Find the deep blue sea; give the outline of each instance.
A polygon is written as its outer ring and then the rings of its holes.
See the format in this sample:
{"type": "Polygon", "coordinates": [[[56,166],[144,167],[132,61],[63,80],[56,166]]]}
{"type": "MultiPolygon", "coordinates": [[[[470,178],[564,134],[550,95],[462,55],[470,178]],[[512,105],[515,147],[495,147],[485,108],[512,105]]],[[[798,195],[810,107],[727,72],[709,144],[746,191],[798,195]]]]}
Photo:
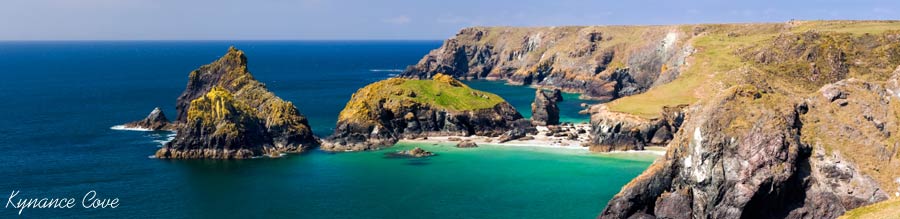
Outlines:
{"type": "MultiPolygon", "coordinates": [[[[75,198],[76,206],[71,209],[24,209],[21,214],[9,204],[0,211],[0,218],[20,217],[27,218],[330,218],[593,218],[621,187],[645,169],[655,157],[639,153],[600,154],[578,150],[485,146],[474,149],[459,149],[446,145],[400,145],[381,151],[330,154],[318,151],[275,159],[257,159],[237,161],[161,160],[148,158],[172,133],[111,130],[112,126],[142,118],[158,105],[171,118],[175,116],[174,101],[184,89],[189,71],[218,58],[232,45],[244,50],[248,58],[250,71],[275,94],[294,103],[309,120],[316,135],[325,136],[332,132],[337,115],[353,92],[369,83],[393,76],[408,65],[414,64],[427,52],[440,46],[440,41],[186,41],[110,42],[88,41],[84,42],[0,42],[0,176],[0,198],[19,190],[13,200],[31,198],[75,198]],[[386,158],[383,153],[418,146],[440,154],[431,158],[410,160],[386,158]],[[120,203],[116,209],[85,209],[80,205],[85,194],[93,189],[99,198],[118,198],[120,203]]],[[[528,117],[534,89],[488,81],[468,81],[469,86],[499,94],[528,117]]],[[[567,94],[561,108],[563,121],[576,122],[587,121],[587,116],[578,114],[580,101],[575,94],[567,94]]]]}

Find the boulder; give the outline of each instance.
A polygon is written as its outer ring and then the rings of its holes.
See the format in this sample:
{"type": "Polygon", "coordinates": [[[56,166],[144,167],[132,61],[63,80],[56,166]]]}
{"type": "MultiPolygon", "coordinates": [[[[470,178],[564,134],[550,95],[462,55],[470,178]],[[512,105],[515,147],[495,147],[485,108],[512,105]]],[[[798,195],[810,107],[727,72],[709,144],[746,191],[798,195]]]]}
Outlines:
{"type": "Polygon", "coordinates": [[[404,150],[392,153],[390,155],[399,157],[418,158],[433,156],[436,155],[433,153],[417,147],[414,148],[409,150],[404,150]]]}
{"type": "Polygon", "coordinates": [[[478,146],[474,141],[468,140],[467,140],[459,142],[456,146],[458,148],[471,148],[478,147],[478,146]]]}

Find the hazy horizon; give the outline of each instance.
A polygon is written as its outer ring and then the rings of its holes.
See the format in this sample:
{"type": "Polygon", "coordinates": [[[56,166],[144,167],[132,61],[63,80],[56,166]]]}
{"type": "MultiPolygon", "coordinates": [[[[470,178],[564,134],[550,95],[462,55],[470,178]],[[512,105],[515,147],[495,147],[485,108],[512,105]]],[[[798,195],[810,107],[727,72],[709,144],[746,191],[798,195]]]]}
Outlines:
{"type": "Polygon", "coordinates": [[[759,23],[784,22],[792,20],[900,20],[900,3],[886,0],[872,0],[851,2],[834,0],[728,2],[715,0],[603,2],[574,0],[524,2],[508,0],[485,2],[466,0],[450,3],[439,1],[408,1],[396,0],[373,2],[358,0],[276,0],[261,2],[244,2],[235,0],[203,1],[149,0],[85,0],[76,2],[63,0],[12,0],[0,8],[0,41],[235,41],[246,40],[261,41],[436,40],[446,39],[467,26],[525,26],[662,25],[714,23],[759,23]]]}

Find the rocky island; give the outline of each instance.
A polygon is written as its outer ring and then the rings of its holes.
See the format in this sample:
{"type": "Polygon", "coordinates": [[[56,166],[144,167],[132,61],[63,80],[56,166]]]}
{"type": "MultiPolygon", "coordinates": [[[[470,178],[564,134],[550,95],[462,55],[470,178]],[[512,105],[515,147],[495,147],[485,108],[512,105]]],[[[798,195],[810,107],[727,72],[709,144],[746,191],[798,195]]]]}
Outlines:
{"type": "Polygon", "coordinates": [[[175,131],[175,124],[171,123],[160,108],[156,107],[149,113],[147,117],[141,120],[136,121],[125,124],[121,126],[126,129],[137,129],[153,131],[161,130],[170,131],[175,131]]]}
{"type": "Polygon", "coordinates": [[[290,102],[282,100],[266,89],[265,85],[254,79],[247,68],[247,60],[243,51],[231,47],[223,57],[191,72],[188,80],[187,87],[176,102],[177,118],[171,125],[157,107],[147,119],[131,124],[158,129],[174,129],[177,133],[174,139],[166,144],[156,152],[155,157],[162,159],[244,159],[266,155],[271,156],[279,156],[283,153],[296,153],[305,151],[317,145],[319,140],[313,135],[306,119],[290,102]]]}
{"type": "Polygon", "coordinates": [[[402,139],[407,138],[411,139],[432,136],[498,136],[520,127],[524,118],[505,100],[494,94],[473,89],[448,75],[438,74],[430,80],[423,80],[399,78],[392,78],[376,82],[358,90],[340,113],[334,134],[324,141],[321,148],[328,151],[354,151],[378,149],[390,146],[402,139]]]}

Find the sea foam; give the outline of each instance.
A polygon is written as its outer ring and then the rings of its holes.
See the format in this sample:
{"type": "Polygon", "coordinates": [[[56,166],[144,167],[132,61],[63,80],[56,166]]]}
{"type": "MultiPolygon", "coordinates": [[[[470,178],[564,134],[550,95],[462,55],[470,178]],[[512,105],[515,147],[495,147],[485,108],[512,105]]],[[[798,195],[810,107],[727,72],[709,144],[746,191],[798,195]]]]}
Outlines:
{"type": "Polygon", "coordinates": [[[110,127],[110,129],[115,130],[136,131],[153,131],[153,130],[142,128],[132,128],[126,127],[123,125],[118,125],[110,127]]]}
{"type": "Polygon", "coordinates": [[[401,69],[371,69],[368,71],[375,72],[402,72],[405,70],[401,69]]]}

